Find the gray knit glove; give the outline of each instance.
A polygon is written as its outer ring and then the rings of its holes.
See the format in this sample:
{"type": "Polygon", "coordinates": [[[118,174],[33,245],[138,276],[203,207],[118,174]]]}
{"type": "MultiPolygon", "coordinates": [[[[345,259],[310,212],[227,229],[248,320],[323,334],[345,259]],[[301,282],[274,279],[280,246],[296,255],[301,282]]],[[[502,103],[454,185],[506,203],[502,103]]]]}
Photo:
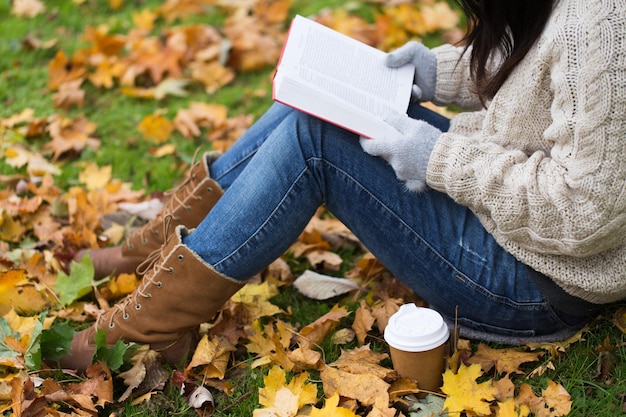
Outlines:
{"type": "Polygon", "coordinates": [[[435,54],[428,48],[421,43],[414,41],[410,41],[401,47],[387,54],[386,59],[386,65],[390,67],[395,68],[411,63],[415,66],[415,84],[413,85],[412,98],[417,101],[423,102],[433,100],[435,93],[437,69],[437,59],[435,54]]]}
{"type": "Polygon", "coordinates": [[[411,191],[420,192],[424,190],[426,186],[425,182],[428,162],[435,143],[442,133],[439,129],[421,120],[412,119],[407,114],[392,114],[384,120],[401,133],[401,138],[360,138],[360,144],[364,151],[373,156],[380,156],[390,164],[396,173],[397,178],[405,182],[407,188],[411,191]]]}

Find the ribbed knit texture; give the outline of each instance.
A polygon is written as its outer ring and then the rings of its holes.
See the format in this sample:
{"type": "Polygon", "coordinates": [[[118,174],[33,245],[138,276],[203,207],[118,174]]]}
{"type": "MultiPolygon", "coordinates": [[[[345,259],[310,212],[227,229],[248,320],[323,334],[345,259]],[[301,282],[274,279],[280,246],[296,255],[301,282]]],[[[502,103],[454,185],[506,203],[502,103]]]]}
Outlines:
{"type": "MultiPolygon", "coordinates": [[[[428,186],[446,193],[475,212],[486,228],[504,248],[521,261],[551,278],[567,292],[594,303],[607,303],[626,298],[626,0],[560,0],[555,7],[552,18],[538,42],[505,82],[486,110],[461,114],[453,118],[450,130],[437,141],[429,162],[427,180],[428,186]]],[[[435,49],[438,60],[437,90],[434,101],[443,104],[453,103],[474,110],[479,102],[471,92],[466,56],[457,64],[461,48],[443,46],[435,49]]]]}

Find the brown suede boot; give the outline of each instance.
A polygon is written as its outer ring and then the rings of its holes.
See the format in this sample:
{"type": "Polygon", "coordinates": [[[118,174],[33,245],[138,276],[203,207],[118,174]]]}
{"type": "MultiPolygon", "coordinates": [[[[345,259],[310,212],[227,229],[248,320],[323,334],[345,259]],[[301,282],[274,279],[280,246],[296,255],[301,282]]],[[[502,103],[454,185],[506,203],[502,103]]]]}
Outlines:
{"type": "Polygon", "coordinates": [[[194,348],[197,341],[196,330],[201,323],[210,321],[216,313],[230,297],[245,284],[220,274],[182,243],[182,239],[187,233],[186,227],[180,225],[167,237],[168,241],[161,250],[154,253],[159,257],[143,278],[139,287],[131,294],[100,316],[93,326],[76,334],[72,342],[70,352],[59,361],[63,368],[75,369],[82,373],[91,363],[95,350],[94,338],[98,329],[106,330],[106,341],[110,347],[119,340],[144,344],[149,344],[151,349],[159,351],[168,364],[177,365],[194,348]]]}
{"type": "Polygon", "coordinates": [[[124,243],[120,246],[82,250],[78,252],[74,259],[79,262],[85,253],[89,253],[93,261],[95,273],[95,279],[100,279],[113,273],[129,273],[136,272],[137,266],[145,260],[152,252],[161,247],[165,240],[164,231],[164,218],[172,216],[171,231],[176,225],[182,224],[189,228],[195,228],[204,218],[217,202],[224,192],[218,183],[209,176],[209,167],[219,154],[214,152],[207,152],[202,156],[202,160],[194,164],[188,173],[185,181],[169,193],[170,196],[159,215],[146,224],[129,235],[124,243]]]}

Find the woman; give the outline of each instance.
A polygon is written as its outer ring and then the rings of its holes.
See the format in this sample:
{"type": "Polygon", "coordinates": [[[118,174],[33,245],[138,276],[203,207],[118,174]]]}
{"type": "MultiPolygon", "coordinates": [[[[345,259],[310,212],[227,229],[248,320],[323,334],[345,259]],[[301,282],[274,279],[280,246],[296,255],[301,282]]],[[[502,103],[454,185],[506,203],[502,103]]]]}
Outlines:
{"type": "MultiPolygon", "coordinates": [[[[626,297],[626,3],[622,0],[537,0],[513,2],[459,0],[470,22],[467,48],[445,45],[431,50],[413,41],[388,55],[388,64],[395,67],[412,61],[416,68],[414,95],[420,100],[459,106],[468,110],[448,121],[413,103],[407,115],[390,116],[389,120],[403,135],[403,140],[366,139],[280,105],[274,105],[226,154],[215,160],[208,156],[191,171],[190,182],[175,193],[165,213],[140,236],[170,225],[164,245],[135,293],[100,317],[94,326],[78,334],[62,365],[83,369],[90,363],[96,329],[107,329],[107,343],[121,339],[149,344],[174,364],[192,348],[196,325],[209,319],[244,282],[283,253],[301,232],[321,203],[354,232],[386,267],[450,320],[457,315],[463,335],[513,343],[534,339],[560,339],[580,328],[599,306],[626,297]],[[199,182],[213,198],[202,210],[209,212],[199,224],[173,213],[188,207],[199,182]]],[[[118,248],[113,250],[121,258],[126,257],[118,248]]]]}

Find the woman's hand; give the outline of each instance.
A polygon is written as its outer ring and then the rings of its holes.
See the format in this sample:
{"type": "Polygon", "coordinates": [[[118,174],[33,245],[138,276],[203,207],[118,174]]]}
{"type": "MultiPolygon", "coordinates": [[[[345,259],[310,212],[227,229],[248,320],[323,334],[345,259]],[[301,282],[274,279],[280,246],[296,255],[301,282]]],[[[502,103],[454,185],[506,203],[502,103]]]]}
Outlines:
{"type": "Polygon", "coordinates": [[[442,133],[439,129],[421,120],[411,119],[408,115],[394,113],[384,120],[402,134],[399,138],[374,138],[370,139],[360,138],[360,144],[364,151],[370,155],[382,157],[390,164],[396,173],[397,178],[405,182],[407,187],[410,191],[421,192],[426,188],[425,180],[429,158],[435,143],[442,133]]]}
{"type": "Polygon", "coordinates": [[[415,41],[410,41],[401,47],[387,54],[386,59],[386,66],[396,68],[410,63],[415,66],[415,83],[413,87],[412,98],[419,102],[430,101],[434,98],[436,85],[437,65],[437,60],[436,56],[432,51],[422,44],[415,41]]]}

